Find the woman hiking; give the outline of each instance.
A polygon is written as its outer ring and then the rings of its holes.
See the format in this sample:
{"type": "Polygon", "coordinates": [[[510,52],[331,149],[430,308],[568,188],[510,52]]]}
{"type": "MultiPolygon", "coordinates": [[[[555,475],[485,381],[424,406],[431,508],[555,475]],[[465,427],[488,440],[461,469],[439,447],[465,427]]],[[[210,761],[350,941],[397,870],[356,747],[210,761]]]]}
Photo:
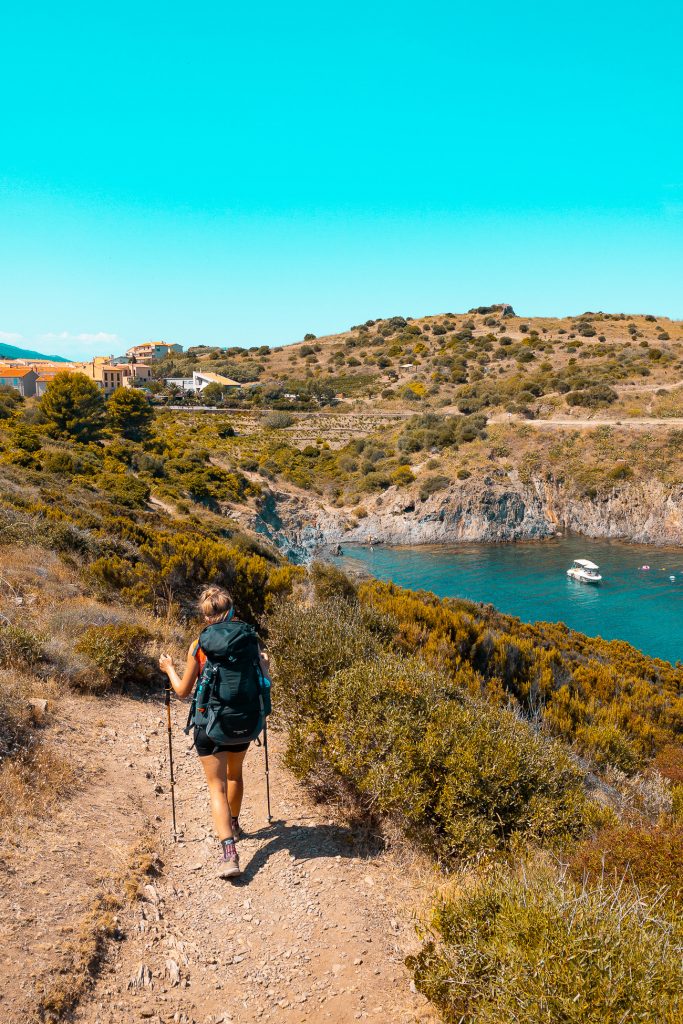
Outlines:
{"type": "MultiPolygon", "coordinates": [[[[194,722],[194,743],[204,771],[209,790],[212,818],[222,851],[218,870],[219,877],[232,878],[240,874],[239,860],[235,844],[242,834],[239,818],[243,796],[243,764],[250,742],[221,742],[207,735],[207,728],[194,722]]],[[[268,671],[268,655],[262,648],[253,629],[235,618],[233,601],[229,593],[221,587],[209,586],[199,595],[198,606],[206,625],[199,638],[190,645],[182,678],[178,675],[168,654],[162,654],[159,660],[160,669],[167,675],[171,686],[178,697],[183,698],[190,695],[207,662],[207,655],[213,666],[212,652],[219,651],[218,662],[221,648],[230,637],[238,634],[246,640],[241,649],[251,651],[251,664],[265,676],[268,671]]],[[[226,712],[230,715],[230,705],[226,704],[226,712]]]]}

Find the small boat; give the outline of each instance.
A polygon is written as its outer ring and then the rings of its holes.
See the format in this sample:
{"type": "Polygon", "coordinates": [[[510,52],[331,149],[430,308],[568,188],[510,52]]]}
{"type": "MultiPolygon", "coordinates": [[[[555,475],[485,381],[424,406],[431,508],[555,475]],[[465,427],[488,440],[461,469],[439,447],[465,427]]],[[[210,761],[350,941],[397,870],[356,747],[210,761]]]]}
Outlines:
{"type": "Polygon", "coordinates": [[[600,583],[603,578],[599,571],[599,566],[587,559],[575,559],[571,568],[567,569],[567,575],[572,578],[580,582],[595,584],[600,583]]]}

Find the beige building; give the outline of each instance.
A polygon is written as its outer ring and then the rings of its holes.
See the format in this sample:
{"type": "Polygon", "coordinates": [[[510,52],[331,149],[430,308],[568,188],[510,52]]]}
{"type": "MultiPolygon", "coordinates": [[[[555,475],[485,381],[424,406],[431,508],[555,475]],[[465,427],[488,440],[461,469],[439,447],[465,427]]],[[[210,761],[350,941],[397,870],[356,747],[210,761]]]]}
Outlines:
{"type": "Polygon", "coordinates": [[[155,342],[144,343],[131,347],[126,353],[129,359],[142,360],[159,360],[171,355],[183,352],[183,347],[178,344],[172,344],[161,341],[155,342]]]}
{"type": "Polygon", "coordinates": [[[133,386],[136,382],[147,383],[152,380],[152,371],[150,366],[140,363],[114,364],[108,361],[107,357],[95,357],[92,362],[81,364],[78,368],[97,383],[103,389],[105,396],[109,396],[119,387],[133,386]]]}
{"type": "Polygon", "coordinates": [[[111,363],[111,357],[97,356],[88,362],[56,363],[52,362],[20,363],[0,362],[0,385],[14,386],[25,397],[37,396],[41,398],[50,383],[58,373],[67,372],[81,373],[97,383],[108,397],[119,387],[134,386],[138,384],[149,384],[153,379],[152,367],[147,364],[138,362],[119,364],[111,363]]]}

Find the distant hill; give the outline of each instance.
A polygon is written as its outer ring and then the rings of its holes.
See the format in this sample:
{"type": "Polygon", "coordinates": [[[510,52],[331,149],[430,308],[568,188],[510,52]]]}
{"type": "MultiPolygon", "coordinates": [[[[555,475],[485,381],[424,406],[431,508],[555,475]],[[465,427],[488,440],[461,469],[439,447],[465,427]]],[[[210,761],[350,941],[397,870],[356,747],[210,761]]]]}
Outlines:
{"type": "Polygon", "coordinates": [[[66,363],[70,361],[64,357],[56,355],[48,355],[36,351],[23,349],[10,345],[4,343],[0,343],[0,359],[27,359],[46,360],[66,363]]]}

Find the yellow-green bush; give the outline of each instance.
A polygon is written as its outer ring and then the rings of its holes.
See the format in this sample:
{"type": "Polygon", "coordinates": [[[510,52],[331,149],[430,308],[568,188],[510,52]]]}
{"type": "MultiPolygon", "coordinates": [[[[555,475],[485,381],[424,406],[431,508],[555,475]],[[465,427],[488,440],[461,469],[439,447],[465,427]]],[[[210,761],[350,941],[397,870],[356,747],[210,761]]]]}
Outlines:
{"type": "Polygon", "coordinates": [[[42,659],[43,655],[43,648],[42,641],[29,629],[0,619],[0,667],[10,667],[19,672],[24,671],[42,659]]]}
{"type": "Polygon", "coordinates": [[[431,665],[449,673],[466,663],[476,671],[475,690],[493,701],[512,700],[525,715],[539,716],[549,732],[575,745],[600,768],[611,764],[629,773],[645,765],[661,748],[679,742],[683,731],[683,668],[645,655],[624,642],[589,638],[558,623],[524,623],[493,608],[461,600],[441,599],[430,593],[413,593],[390,583],[370,581],[359,586],[359,599],[363,605],[395,622],[394,648],[406,653],[419,651],[431,665]]]}
{"type": "Polygon", "coordinates": [[[430,935],[419,954],[408,959],[419,990],[437,1005],[446,1024],[643,1024],[680,1024],[683,1012],[683,930],[679,919],[663,917],[656,903],[603,883],[582,887],[568,881],[557,881],[549,871],[515,878],[503,870],[475,881],[453,897],[443,899],[434,911],[430,935]]]}
{"type": "Polygon", "coordinates": [[[194,611],[194,604],[201,588],[211,582],[224,586],[232,593],[238,615],[253,621],[257,620],[270,605],[274,597],[288,593],[301,570],[289,564],[278,564],[255,552],[205,536],[175,534],[161,530],[140,546],[137,558],[131,560],[118,556],[108,556],[97,559],[88,566],[88,576],[100,591],[117,590],[124,600],[159,611],[173,607],[182,612],[194,611]]]}
{"type": "Polygon", "coordinates": [[[432,670],[420,658],[405,658],[383,647],[385,622],[365,618],[362,610],[336,602],[307,608],[285,605],[270,619],[270,641],[277,671],[277,700],[289,729],[288,764],[319,788],[352,789],[363,807],[396,820],[436,857],[468,856],[498,848],[518,835],[530,840],[551,841],[582,833],[591,814],[582,790],[582,774],[557,744],[542,738],[512,714],[468,695],[474,672],[465,666],[452,679],[432,670]]]}
{"type": "Polygon", "coordinates": [[[318,715],[323,692],[323,683],[329,675],[362,659],[368,660],[376,656],[379,650],[377,637],[371,632],[364,618],[357,607],[333,600],[316,602],[305,608],[291,601],[279,602],[267,620],[269,648],[275,659],[278,688],[275,710],[288,727],[305,729],[310,721],[318,715]]]}
{"type": "Polygon", "coordinates": [[[339,599],[348,600],[356,598],[357,588],[348,576],[334,565],[316,560],[311,566],[309,572],[315,596],[318,601],[326,601],[339,599]]]}
{"type": "Polygon", "coordinates": [[[87,628],[75,646],[76,652],[86,656],[98,670],[91,675],[79,677],[78,687],[94,691],[101,691],[111,688],[125,689],[134,686],[150,687],[159,681],[160,677],[154,661],[150,654],[149,643],[152,638],[150,632],[142,626],[126,624],[108,624],[87,628]]]}

